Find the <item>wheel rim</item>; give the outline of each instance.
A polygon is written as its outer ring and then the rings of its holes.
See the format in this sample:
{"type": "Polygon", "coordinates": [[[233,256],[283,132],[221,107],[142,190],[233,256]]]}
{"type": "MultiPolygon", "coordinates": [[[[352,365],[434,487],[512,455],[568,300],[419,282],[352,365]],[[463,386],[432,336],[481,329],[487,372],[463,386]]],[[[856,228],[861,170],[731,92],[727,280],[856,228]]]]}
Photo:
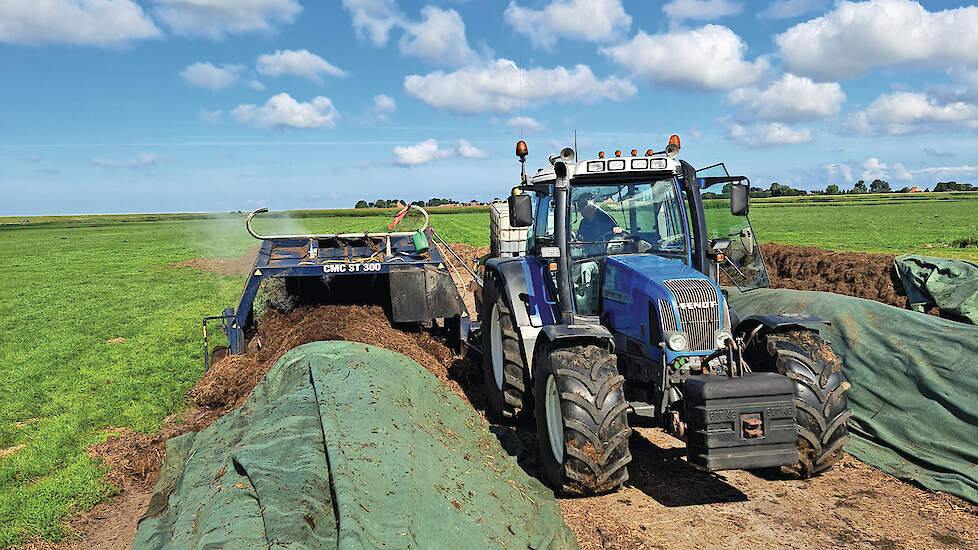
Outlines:
{"type": "Polygon", "coordinates": [[[564,436],[563,419],[559,396],[554,376],[550,375],[547,380],[546,387],[545,404],[547,428],[551,450],[555,459],[558,464],[562,464],[564,453],[564,436]]]}
{"type": "Polygon", "coordinates": [[[503,390],[503,367],[504,363],[503,356],[503,347],[498,304],[494,304],[491,312],[490,327],[490,337],[491,359],[494,378],[496,386],[499,390],[503,390]]]}

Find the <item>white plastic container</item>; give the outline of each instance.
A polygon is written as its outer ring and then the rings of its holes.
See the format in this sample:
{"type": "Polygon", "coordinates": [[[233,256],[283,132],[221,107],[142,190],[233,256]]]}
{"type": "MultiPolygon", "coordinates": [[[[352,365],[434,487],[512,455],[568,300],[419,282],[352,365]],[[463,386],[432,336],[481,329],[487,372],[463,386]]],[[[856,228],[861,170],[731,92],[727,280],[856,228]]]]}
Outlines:
{"type": "Polygon", "coordinates": [[[509,222],[508,202],[504,200],[490,202],[490,240],[492,256],[510,257],[525,256],[529,228],[511,228],[509,222]]]}

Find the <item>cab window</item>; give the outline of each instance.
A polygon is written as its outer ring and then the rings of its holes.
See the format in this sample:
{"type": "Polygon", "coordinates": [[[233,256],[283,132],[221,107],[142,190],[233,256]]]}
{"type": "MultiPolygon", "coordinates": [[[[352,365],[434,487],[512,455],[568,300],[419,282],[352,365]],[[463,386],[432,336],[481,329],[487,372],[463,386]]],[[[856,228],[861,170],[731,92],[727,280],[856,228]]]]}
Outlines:
{"type": "Polygon", "coordinates": [[[536,206],[537,210],[534,217],[534,234],[535,242],[544,241],[552,241],[554,237],[554,213],[553,202],[550,196],[543,196],[537,201],[536,206]],[[545,212],[545,216],[540,214],[545,212]]]}

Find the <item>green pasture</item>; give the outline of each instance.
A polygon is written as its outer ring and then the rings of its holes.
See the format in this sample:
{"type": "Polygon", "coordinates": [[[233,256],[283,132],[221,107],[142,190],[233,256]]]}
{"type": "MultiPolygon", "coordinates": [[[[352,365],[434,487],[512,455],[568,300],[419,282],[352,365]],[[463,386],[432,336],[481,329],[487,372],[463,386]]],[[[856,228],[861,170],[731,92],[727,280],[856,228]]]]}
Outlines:
{"type": "MultiPolygon", "coordinates": [[[[258,243],[244,232],[243,214],[157,214],[151,215],[24,217],[0,218],[0,450],[25,447],[0,459],[0,548],[37,538],[56,540],[63,537],[62,520],[72,512],[91,506],[114,492],[102,479],[105,470],[87,457],[84,448],[107,437],[106,428],[124,426],[143,433],[158,429],[163,419],[185,407],[184,393],[202,374],[200,319],[235,303],[245,278],[163,266],[197,257],[239,257],[258,243]],[[125,337],[123,343],[107,344],[106,340],[125,337]]],[[[859,252],[916,253],[978,260],[978,248],[949,248],[954,240],[978,236],[978,194],[942,194],[772,199],[754,201],[750,214],[760,240],[859,252]]],[[[394,211],[301,211],[255,219],[255,227],[261,233],[384,231],[394,211]]],[[[432,215],[431,223],[448,242],[488,245],[488,214],[484,208],[451,210],[432,215]]],[[[416,227],[418,218],[406,218],[399,229],[416,227]]]]}
{"type": "MultiPolygon", "coordinates": [[[[245,278],[223,276],[187,268],[165,269],[161,266],[197,257],[239,257],[258,243],[244,232],[244,216],[143,215],[41,218],[23,224],[23,217],[0,220],[0,450],[26,444],[24,448],[0,459],[0,548],[38,537],[55,540],[63,536],[61,524],[67,513],[96,504],[114,491],[102,479],[105,470],[88,459],[84,448],[106,437],[104,429],[123,425],[144,433],[158,429],[163,419],[185,407],[184,393],[203,374],[200,319],[235,303],[245,278]],[[108,344],[106,340],[125,337],[124,343],[108,344]]],[[[385,228],[390,215],[364,217],[289,217],[255,221],[258,230],[361,231],[385,228]]],[[[477,245],[488,244],[486,212],[432,215],[432,222],[449,242],[462,241],[477,245]]]]}
{"type": "Polygon", "coordinates": [[[978,193],[927,193],[891,195],[860,195],[833,200],[818,196],[797,200],[763,199],[752,202],[750,217],[759,241],[818,247],[830,250],[895,254],[911,253],[978,261],[978,242],[966,248],[952,246],[954,241],[978,237],[978,193]]]}

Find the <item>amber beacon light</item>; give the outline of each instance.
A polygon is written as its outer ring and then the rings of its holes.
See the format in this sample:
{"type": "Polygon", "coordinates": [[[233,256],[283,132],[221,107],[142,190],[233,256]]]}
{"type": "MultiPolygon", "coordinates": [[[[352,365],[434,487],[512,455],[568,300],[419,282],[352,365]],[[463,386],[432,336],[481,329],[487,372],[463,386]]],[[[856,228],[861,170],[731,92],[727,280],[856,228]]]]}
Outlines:
{"type": "Polygon", "coordinates": [[[528,154],[528,150],[526,142],[521,140],[516,143],[516,155],[521,159],[525,158],[528,154]]]}

